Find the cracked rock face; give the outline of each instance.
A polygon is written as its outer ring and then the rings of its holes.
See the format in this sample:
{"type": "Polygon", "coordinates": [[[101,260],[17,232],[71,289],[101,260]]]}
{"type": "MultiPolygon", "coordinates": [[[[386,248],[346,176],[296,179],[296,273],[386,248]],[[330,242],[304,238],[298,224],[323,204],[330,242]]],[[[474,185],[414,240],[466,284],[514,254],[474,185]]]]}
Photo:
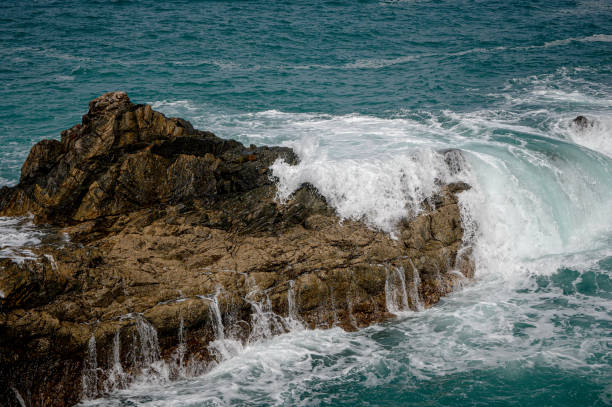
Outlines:
{"type": "MultiPolygon", "coordinates": [[[[35,145],[23,166],[19,186],[0,189],[0,216],[21,216],[32,212],[36,222],[53,224],[71,236],[71,242],[62,246],[42,245],[35,250],[41,257],[18,264],[6,259],[0,260],[0,366],[0,386],[15,390],[0,396],[0,405],[20,405],[16,393],[32,406],[66,406],[124,385],[154,362],[167,363],[170,378],[205,371],[210,361],[224,358],[220,339],[243,344],[292,329],[296,325],[312,328],[339,326],[349,331],[391,318],[393,312],[431,306],[463,279],[474,276],[469,247],[464,243],[457,194],[470,187],[461,183],[442,186],[438,195],[424,203],[421,215],[400,222],[396,239],[356,221],[341,220],[312,186],[304,184],[285,204],[278,203],[269,167],[279,157],[292,164],[298,160],[289,148],[248,147],[193,128],[186,120],[164,117],[147,105],[134,105],[124,92],[113,92],[93,100],[81,123],[62,133],[61,141],[45,140],[35,145]]],[[[459,162],[459,152],[452,151],[452,164],[459,162]]]]}

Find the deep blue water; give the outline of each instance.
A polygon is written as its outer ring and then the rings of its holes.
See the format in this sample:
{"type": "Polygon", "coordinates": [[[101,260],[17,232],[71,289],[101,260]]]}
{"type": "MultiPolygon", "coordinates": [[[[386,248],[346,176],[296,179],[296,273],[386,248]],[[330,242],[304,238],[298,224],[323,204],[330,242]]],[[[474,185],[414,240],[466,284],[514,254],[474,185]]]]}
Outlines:
{"type": "Polygon", "coordinates": [[[612,405],[612,283],[612,1],[313,1],[309,2],[199,1],[5,1],[0,9],[0,185],[17,183],[22,163],[33,144],[79,122],[91,99],[111,90],[125,90],[135,103],[149,103],[164,113],[189,119],[199,128],[248,143],[293,145],[303,160],[296,172],[280,163],[275,167],[281,198],[305,180],[316,185],[344,217],[365,217],[372,226],[392,231],[395,220],[415,210],[414,203],[435,190],[435,179],[454,180],[440,165],[439,149],[451,147],[464,149],[468,165],[459,177],[475,187],[462,197],[462,209],[478,262],[477,281],[431,310],[410,314],[392,323],[351,334],[334,331],[298,332],[250,344],[206,375],[170,383],[152,380],[123,390],[95,403],[102,405],[559,405],[612,405]],[[570,121],[581,113],[595,124],[585,129],[576,128],[570,121]]]}

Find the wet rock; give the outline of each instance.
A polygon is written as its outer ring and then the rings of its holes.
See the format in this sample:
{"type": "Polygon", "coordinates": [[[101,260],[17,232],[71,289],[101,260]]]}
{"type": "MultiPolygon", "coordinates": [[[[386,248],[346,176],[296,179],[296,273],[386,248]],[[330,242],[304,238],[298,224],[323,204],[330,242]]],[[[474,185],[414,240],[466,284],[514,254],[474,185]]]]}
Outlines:
{"type": "Polygon", "coordinates": [[[588,127],[592,127],[593,125],[593,121],[589,120],[587,117],[580,115],[573,119],[572,122],[576,127],[580,129],[584,129],[588,127]]]}
{"type": "Polygon", "coordinates": [[[446,149],[439,152],[443,154],[445,162],[448,168],[451,175],[455,175],[463,171],[466,166],[465,158],[461,150],[457,149],[446,149]]]}
{"type": "MultiPolygon", "coordinates": [[[[455,287],[457,280],[472,277],[474,266],[461,222],[457,194],[470,188],[466,183],[442,185],[439,194],[424,203],[421,215],[398,223],[396,238],[351,219],[342,221],[312,185],[302,185],[285,204],[278,203],[269,167],[278,157],[295,164],[298,159],[290,149],[248,146],[195,129],[186,121],[163,116],[146,105],[134,105],[124,92],[113,92],[92,101],[82,123],[62,133],[62,140],[36,143],[24,165],[20,185],[0,190],[0,216],[35,214],[35,221],[56,224],[71,236],[72,243],[63,247],[44,245],[36,249],[40,259],[19,264],[0,259],[0,387],[15,389],[29,406],[64,406],[76,404],[83,396],[96,396],[107,390],[123,386],[149,364],[163,359],[171,378],[187,370],[196,373],[205,371],[212,361],[221,359],[231,345],[284,332],[297,324],[308,328],[337,326],[352,330],[389,319],[392,310],[417,309],[434,304],[455,287]],[[42,254],[53,254],[54,263],[42,254]]],[[[444,153],[451,171],[461,172],[463,156],[457,149],[444,153]]],[[[13,391],[0,396],[0,405],[18,405],[13,391]]]]}

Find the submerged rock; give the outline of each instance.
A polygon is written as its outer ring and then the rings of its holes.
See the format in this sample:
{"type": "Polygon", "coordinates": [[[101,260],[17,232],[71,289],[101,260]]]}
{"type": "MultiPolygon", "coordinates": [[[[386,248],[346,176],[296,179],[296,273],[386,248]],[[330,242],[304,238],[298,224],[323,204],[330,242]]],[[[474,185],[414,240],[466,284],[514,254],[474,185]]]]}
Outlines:
{"type": "MultiPolygon", "coordinates": [[[[242,345],[299,327],[316,328],[339,326],[349,331],[388,319],[395,313],[431,306],[465,278],[473,277],[474,266],[462,227],[457,194],[469,188],[464,182],[441,186],[439,194],[426,202],[420,215],[400,222],[395,238],[355,220],[341,220],[314,187],[304,184],[286,203],[278,204],[269,166],[278,158],[296,164],[296,155],[288,148],[249,147],[195,129],[183,119],[167,118],[147,105],[133,105],[124,92],[113,92],[93,100],[81,124],[63,132],[61,141],[45,140],[35,145],[23,166],[19,186],[0,190],[0,216],[19,216],[32,212],[36,222],[58,225],[71,236],[71,243],[62,247],[40,246],[36,252],[49,255],[17,264],[7,260],[0,260],[0,386],[15,389],[0,396],[0,405],[20,405],[16,393],[32,406],[66,406],[126,385],[136,374],[148,374],[164,380],[205,371],[212,361],[223,359],[238,351],[242,345]]],[[[455,149],[443,153],[453,173],[461,170],[462,156],[455,149]]]]}
{"type": "Polygon", "coordinates": [[[593,126],[593,122],[584,116],[580,115],[573,119],[572,122],[577,128],[584,129],[593,126]]]}

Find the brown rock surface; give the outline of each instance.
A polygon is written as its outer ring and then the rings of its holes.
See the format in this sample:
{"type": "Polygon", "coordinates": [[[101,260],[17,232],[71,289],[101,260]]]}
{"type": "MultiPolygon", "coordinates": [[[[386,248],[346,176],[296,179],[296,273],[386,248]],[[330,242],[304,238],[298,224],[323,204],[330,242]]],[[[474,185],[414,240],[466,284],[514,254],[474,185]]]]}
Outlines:
{"type": "Polygon", "coordinates": [[[298,323],[309,328],[339,326],[351,330],[384,320],[407,304],[412,310],[430,306],[452,290],[457,282],[474,274],[469,248],[465,246],[456,194],[470,187],[462,183],[441,186],[439,194],[425,203],[422,215],[401,222],[395,239],[360,222],[340,219],[313,187],[304,184],[284,205],[275,200],[276,189],[268,167],[279,157],[293,164],[297,160],[290,148],[247,147],[195,129],[185,120],[164,117],[147,105],[133,105],[124,92],[108,93],[92,101],[82,123],[62,133],[62,141],[46,140],[34,145],[23,167],[19,186],[0,189],[0,216],[35,215],[36,222],[55,224],[71,236],[71,242],[62,246],[42,245],[36,249],[41,258],[17,264],[6,258],[0,262],[0,386],[7,391],[0,398],[0,405],[18,406],[17,392],[31,406],[66,406],[115,388],[125,386],[133,375],[163,360],[171,377],[205,371],[208,362],[220,358],[220,351],[210,344],[213,339],[231,338],[244,343],[289,330],[298,323]]]}

